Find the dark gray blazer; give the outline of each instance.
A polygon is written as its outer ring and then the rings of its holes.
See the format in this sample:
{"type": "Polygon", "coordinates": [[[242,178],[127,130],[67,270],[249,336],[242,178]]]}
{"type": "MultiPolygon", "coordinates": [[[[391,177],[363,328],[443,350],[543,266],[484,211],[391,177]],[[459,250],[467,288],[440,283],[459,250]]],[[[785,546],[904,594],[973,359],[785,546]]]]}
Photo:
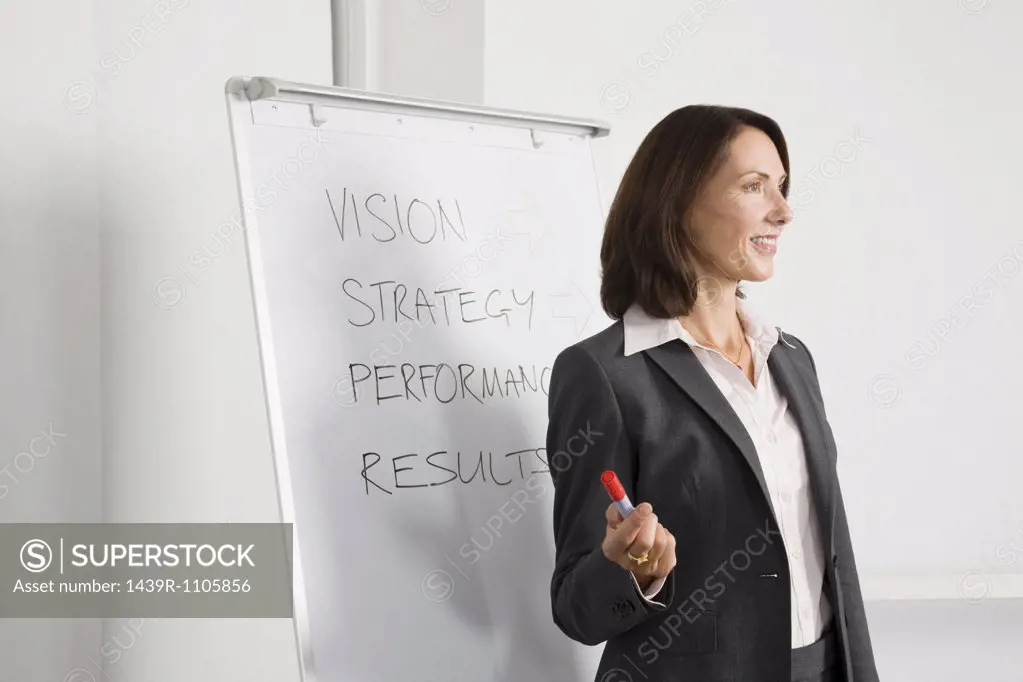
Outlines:
{"type": "MultiPolygon", "coordinates": [[[[569,638],[590,645],[607,642],[595,678],[599,682],[719,681],[786,682],[790,680],[791,628],[789,564],[755,447],[741,421],[685,341],[676,340],[627,357],[623,353],[623,322],[619,322],[559,353],[550,378],[547,453],[555,489],[554,509],[555,565],[550,588],[554,622],[569,638]],[[628,572],[605,558],[601,550],[608,497],[599,480],[604,469],[614,469],[634,504],[651,502],[660,522],[676,537],[677,564],[657,598],[666,608],[647,605],[638,593],[628,572]]],[[[767,364],[801,431],[807,454],[809,473],[827,555],[824,590],[832,606],[846,682],[874,682],[878,680],[842,494],[836,474],[837,449],[826,415],[813,357],[800,340],[786,333],[771,352],[767,364]]]]}

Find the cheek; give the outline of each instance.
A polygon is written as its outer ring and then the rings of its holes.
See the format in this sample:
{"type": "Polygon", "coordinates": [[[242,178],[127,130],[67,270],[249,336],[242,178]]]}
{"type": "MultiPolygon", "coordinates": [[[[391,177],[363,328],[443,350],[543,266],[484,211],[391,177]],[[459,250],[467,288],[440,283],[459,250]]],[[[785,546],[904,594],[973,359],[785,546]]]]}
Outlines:
{"type": "Polygon", "coordinates": [[[706,252],[712,255],[713,260],[721,264],[730,264],[741,267],[748,259],[748,238],[755,233],[760,222],[756,217],[756,212],[749,207],[747,202],[735,201],[729,202],[703,214],[703,223],[708,229],[701,230],[701,243],[706,252]]]}
{"type": "Polygon", "coordinates": [[[754,255],[748,240],[756,231],[755,224],[751,225],[749,221],[741,217],[735,217],[729,224],[729,228],[721,231],[718,244],[714,248],[720,263],[726,264],[726,267],[743,269],[749,265],[754,255]]]}
{"type": "Polygon", "coordinates": [[[715,253],[729,261],[735,263],[741,255],[746,253],[748,240],[756,231],[756,223],[751,221],[750,217],[741,212],[737,212],[723,216],[713,237],[713,249],[715,253]]]}
{"type": "Polygon", "coordinates": [[[732,228],[730,237],[733,243],[746,243],[750,237],[762,230],[764,223],[763,218],[764,212],[761,208],[749,205],[737,209],[734,214],[730,217],[730,223],[732,228]]]}

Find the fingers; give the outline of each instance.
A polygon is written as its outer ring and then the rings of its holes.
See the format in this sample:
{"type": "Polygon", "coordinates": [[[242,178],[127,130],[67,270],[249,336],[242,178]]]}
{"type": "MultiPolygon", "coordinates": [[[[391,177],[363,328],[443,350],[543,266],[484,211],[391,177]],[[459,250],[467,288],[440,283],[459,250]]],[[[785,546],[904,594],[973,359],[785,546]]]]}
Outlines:
{"type": "MultiPolygon", "coordinates": [[[[641,531],[645,529],[649,536],[647,544],[652,545],[657,522],[657,516],[653,514],[651,505],[647,503],[642,503],[625,519],[614,528],[608,527],[611,531],[608,541],[610,553],[620,556],[624,556],[626,551],[634,544],[641,531]]],[[[641,555],[634,552],[635,557],[641,555]]]]}
{"type": "MultiPolygon", "coordinates": [[[[655,530],[655,536],[652,545],[648,551],[648,555],[649,561],[644,563],[640,568],[645,569],[645,573],[652,575],[656,573],[658,564],[661,560],[661,557],[667,544],[667,530],[659,523],[655,530]]],[[[630,547],[630,552],[635,556],[641,556],[630,547]]]]}
{"type": "Polygon", "coordinates": [[[605,517],[607,524],[612,530],[616,530],[618,526],[623,520],[618,510],[617,506],[612,502],[607,508],[605,513],[605,517]]]}
{"type": "Polygon", "coordinates": [[[637,568],[651,577],[658,578],[666,576],[674,568],[676,560],[675,549],[676,545],[674,536],[659,523],[655,540],[649,554],[650,561],[637,568]]]}
{"type": "MultiPolygon", "coordinates": [[[[658,523],[654,542],[648,553],[648,561],[638,564],[627,556],[621,565],[631,571],[638,580],[649,579],[659,579],[667,576],[676,566],[676,542],[674,536],[658,523]]],[[[636,547],[630,547],[628,551],[635,556],[641,556],[636,551],[636,547]]]]}
{"type": "Polygon", "coordinates": [[[627,552],[633,556],[640,557],[645,555],[652,559],[655,542],[657,538],[659,529],[664,529],[658,522],[655,514],[650,514],[645,520],[640,528],[633,541],[628,547],[627,552]]]}
{"type": "Polygon", "coordinates": [[[675,567],[677,563],[677,555],[676,551],[677,547],[675,537],[669,532],[667,532],[668,538],[668,542],[662,555],[658,566],[659,576],[667,576],[675,567]]]}
{"type": "Polygon", "coordinates": [[[676,565],[676,542],[674,536],[660,523],[650,504],[643,502],[626,519],[622,519],[616,507],[612,502],[605,511],[605,519],[607,523],[607,530],[602,549],[606,557],[639,577],[661,578],[667,576],[676,565]],[[647,561],[640,564],[629,558],[629,553],[636,557],[647,556],[647,561]]]}

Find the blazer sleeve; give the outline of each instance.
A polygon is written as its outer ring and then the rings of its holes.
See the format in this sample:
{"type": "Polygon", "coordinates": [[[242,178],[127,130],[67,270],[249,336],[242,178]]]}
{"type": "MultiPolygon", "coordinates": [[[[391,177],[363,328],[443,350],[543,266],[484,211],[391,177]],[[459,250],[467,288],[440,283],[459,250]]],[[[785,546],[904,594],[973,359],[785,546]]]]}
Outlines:
{"type": "MultiPolygon", "coordinates": [[[[837,573],[841,588],[848,633],[851,660],[855,682],[878,682],[879,678],[876,667],[864,604],[840,481],[836,480],[835,489],[836,518],[835,523],[835,551],[838,558],[837,573]]],[[[815,379],[819,380],[814,360],[807,346],[801,340],[796,339],[808,356],[815,379]]]]}
{"type": "Polygon", "coordinates": [[[571,346],[558,355],[552,368],[549,387],[549,420],[546,441],[548,463],[554,486],[553,523],[555,546],[555,564],[551,582],[551,598],[554,623],[569,637],[586,645],[596,645],[632,628],[657,611],[667,609],[674,593],[674,570],[668,577],[656,603],[642,599],[630,573],[604,556],[601,548],[606,528],[605,511],[610,501],[600,482],[600,474],[609,468],[615,471],[631,499],[638,503],[631,488],[636,466],[636,457],[626,431],[615,393],[602,365],[582,346],[571,346]]]}

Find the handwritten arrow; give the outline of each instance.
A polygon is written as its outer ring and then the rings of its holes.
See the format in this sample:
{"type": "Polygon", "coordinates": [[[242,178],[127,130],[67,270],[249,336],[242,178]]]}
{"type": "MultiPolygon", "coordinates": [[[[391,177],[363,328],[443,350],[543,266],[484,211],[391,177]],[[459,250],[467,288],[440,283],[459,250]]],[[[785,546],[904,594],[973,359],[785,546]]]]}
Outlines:
{"type": "Polygon", "coordinates": [[[547,294],[551,304],[552,317],[556,319],[572,319],[577,341],[580,338],[594,311],[594,307],[588,298],[576,282],[572,279],[570,292],[562,294],[547,294]],[[556,312],[555,303],[560,298],[562,303],[556,308],[566,314],[560,314],[556,312]]]}

